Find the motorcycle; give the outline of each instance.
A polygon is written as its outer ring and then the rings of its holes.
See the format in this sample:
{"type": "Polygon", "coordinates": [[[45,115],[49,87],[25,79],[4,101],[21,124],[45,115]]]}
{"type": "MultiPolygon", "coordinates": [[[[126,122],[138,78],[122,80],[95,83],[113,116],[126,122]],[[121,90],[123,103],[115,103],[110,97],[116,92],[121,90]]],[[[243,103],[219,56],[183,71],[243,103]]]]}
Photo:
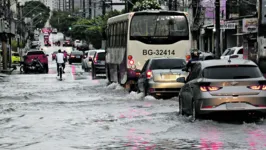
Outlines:
{"type": "Polygon", "coordinates": [[[36,56],[34,59],[32,59],[31,63],[27,64],[25,64],[21,65],[21,69],[20,70],[26,73],[29,71],[41,73],[45,73],[45,69],[41,62],[40,61],[36,56]]]}

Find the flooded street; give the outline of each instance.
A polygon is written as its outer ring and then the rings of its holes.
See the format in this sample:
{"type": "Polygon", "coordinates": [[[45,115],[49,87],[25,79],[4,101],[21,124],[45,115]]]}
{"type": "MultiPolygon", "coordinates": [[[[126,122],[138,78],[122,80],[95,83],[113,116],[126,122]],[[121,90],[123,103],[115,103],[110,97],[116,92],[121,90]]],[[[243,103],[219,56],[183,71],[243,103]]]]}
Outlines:
{"type": "Polygon", "coordinates": [[[49,74],[16,74],[6,78],[0,85],[0,149],[35,150],[50,150],[95,149],[143,149],[147,150],[160,149],[240,149],[266,149],[266,123],[242,123],[238,124],[230,123],[220,123],[216,121],[208,120],[201,120],[191,123],[187,117],[178,116],[178,105],[177,98],[173,98],[169,100],[157,100],[152,97],[145,97],[141,94],[133,93],[127,93],[123,88],[116,84],[107,85],[106,79],[92,80],[90,74],[82,71],[80,64],[67,65],[62,83],[56,77],[56,67],[54,62],[50,62],[50,66],[49,74]]]}

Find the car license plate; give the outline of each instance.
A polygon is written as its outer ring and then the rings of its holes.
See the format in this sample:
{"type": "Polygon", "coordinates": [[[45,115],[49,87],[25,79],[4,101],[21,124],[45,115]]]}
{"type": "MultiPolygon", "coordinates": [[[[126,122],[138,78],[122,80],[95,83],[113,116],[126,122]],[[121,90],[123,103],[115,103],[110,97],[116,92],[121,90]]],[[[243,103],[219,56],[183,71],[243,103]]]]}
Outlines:
{"type": "Polygon", "coordinates": [[[163,77],[161,78],[166,79],[176,79],[178,77],[175,75],[171,75],[173,74],[168,75],[170,74],[166,74],[161,76],[163,77]]]}
{"type": "Polygon", "coordinates": [[[104,65],[105,63],[105,61],[101,61],[101,64],[104,65]]]}
{"type": "Polygon", "coordinates": [[[76,58],[80,58],[80,56],[76,56],[76,58]]]}
{"type": "Polygon", "coordinates": [[[246,108],[246,104],[244,103],[226,103],[226,106],[228,110],[242,109],[245,109],[246,108]]]}

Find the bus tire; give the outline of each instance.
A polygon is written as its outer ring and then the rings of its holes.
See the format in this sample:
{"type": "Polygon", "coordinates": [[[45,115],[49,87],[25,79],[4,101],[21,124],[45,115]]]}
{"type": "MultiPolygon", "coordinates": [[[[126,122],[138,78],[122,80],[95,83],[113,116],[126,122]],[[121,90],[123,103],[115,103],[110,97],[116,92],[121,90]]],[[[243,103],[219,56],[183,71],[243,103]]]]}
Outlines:
{"type": "Polygon", "coordinates": [[[108,80],[108,84],[111,84],[112,83],[110,75],[110,71],[109,64],[107,64],[106,67],[106,76],[108,80]]]}
{"type": "Polygon", "coordinates": [[[117,67],[117,80],[118,84],[121,84],[121,79],[120,68],[118,64],[117,67]]]}

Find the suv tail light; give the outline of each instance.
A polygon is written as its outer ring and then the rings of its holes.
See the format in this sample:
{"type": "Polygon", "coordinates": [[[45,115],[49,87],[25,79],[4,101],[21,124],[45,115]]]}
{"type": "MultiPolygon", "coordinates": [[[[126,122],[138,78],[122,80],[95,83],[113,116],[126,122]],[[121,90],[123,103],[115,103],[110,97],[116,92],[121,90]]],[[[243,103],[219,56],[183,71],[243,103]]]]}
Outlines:
{"type": "Polygon", "coordinates": [[[94,59],[94,62],[97,63],[98,57],[98,53],[97,53],[94,59]]]}
{"type": "Polygon", "coordinates": [[[217,91],[221,89],[222,89],[222,87],[208,86],[200,86],[200,90],[203,92],[212,91],[217,91]]]}
{"type": "Polygon", "coordinates": [[[152,77],[152,71],[150,70],[149,69],[146,73],[146,75],[147,79],[151,79],[152,77]]]}
{"type": "Polygon", "coordinates": [[[249,89],[256,90],[266,90],[266,85],[256,85],[252,86],[248,86],[249,89]]]}

